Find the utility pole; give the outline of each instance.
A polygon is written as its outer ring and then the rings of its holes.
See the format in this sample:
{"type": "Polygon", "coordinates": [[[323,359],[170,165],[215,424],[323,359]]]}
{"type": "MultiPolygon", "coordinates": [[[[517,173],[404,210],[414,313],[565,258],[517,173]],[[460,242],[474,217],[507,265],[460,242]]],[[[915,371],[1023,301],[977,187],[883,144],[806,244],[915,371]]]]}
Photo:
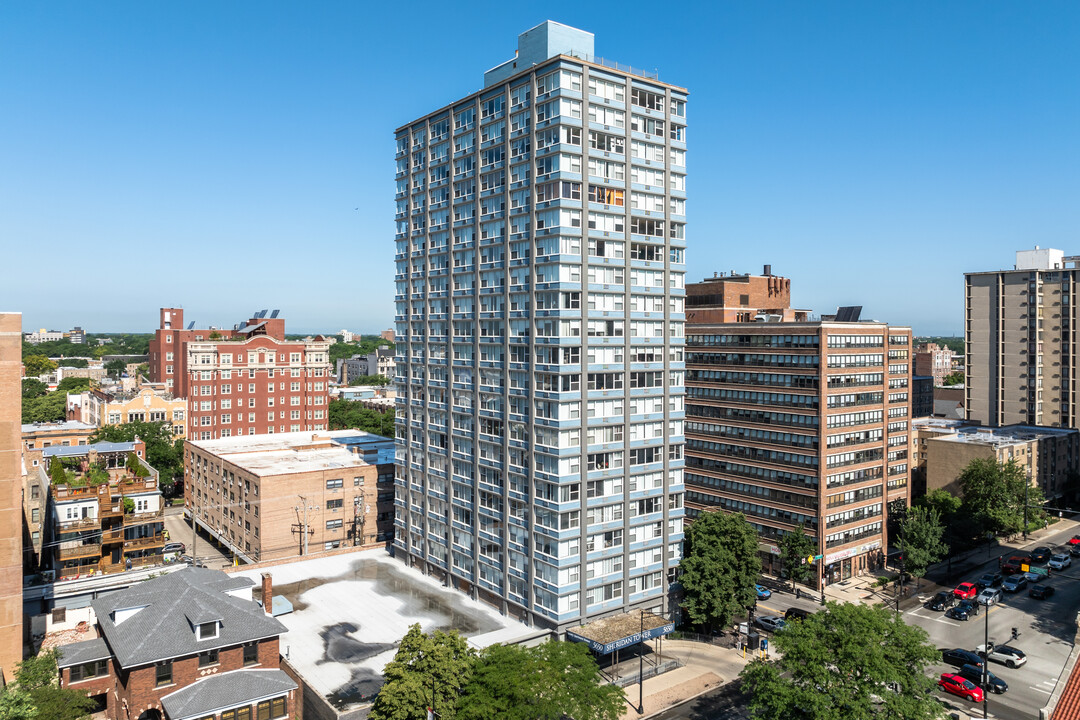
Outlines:
{"type": "Polygon", "coordinates": [[[1028,511],[1029,491],[1031,480],[1030,473],[1026,480],[1025,485],[1024,510],[1023,519],[1023,537],[1025,541],[1027,541],[1028,519],[1028,511]]]}
{"type": "Polygon", "coordinates": [[[193,560],[193,564],[197,564],[197,537],[196,514],[196,508],[194,505],[191,509],[192,542],[192,548],[190,556],[193,560]]]}
{"type": "Polygon", "coordinates": [[[299,496],[301,501],[301,505],[295,507],[299,519],[300,512],[303,511],[303,519],[300,524],[301,540],[301,555],[308,555],[308,542],[311,532],[308,520],[308,511],[314,511],[318,509],[316,505],[308,505],[305,496],[299,496]]]}

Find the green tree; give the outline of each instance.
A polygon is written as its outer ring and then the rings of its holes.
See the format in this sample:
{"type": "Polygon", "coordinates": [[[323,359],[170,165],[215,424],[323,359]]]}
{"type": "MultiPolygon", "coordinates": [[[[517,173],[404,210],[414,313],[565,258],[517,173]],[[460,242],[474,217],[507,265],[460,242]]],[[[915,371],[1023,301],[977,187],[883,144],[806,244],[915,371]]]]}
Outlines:
{"type": "Polygon", "coordinates": [[[621,688],[607,683],[600,674],[598,667],[587,647],[582,643],[551,641],[535,647],[493,645],[484,650],[476,662],[470,678],[461,691],[456,710],[457,720],[558,720],[569,717],[579,720],[618,720],[625,708],[624,692],[621,688]]]}
{"type": "Polygon", "coordinates": [[[49,473],[51,485],[60,485],[67,484],[69,480],[66,470],[64,469],[62,461],[58,458],[53,458],[49,464],[49,473]]]}
{"type": "Polygon", "coordinates": [[[44,396],[24,400],[22,406],[22,423],[43,423],[63,421],[66,417],[66,393],[52,392],[44,396]]]}
{"type": "Polygon", "coordinates": [[[37,376],[51,372],[56,369],[57,364],[44,355],[31,355],[24,356],[23,360],[26,376],[37,376]]]}
{"type": "Polygon", "coordinates": [[[48,391],[47,385],[36,378],[24,378],[22,381],[22,397],[24,400],[44,397],[48,391]]]}
{"type": "Polygon", "coordinates": [[[63,358],[57,361],[58,366],[64,367],[83,368],[88,368],[88,361],[83,358],[63,358]]]}
{"type": "Polygon", "coordinates": [[[58,383],[58,384],[55,392],[63,396],[70,394],[80,393],[90,388],[91,382],[89,378],[71,377],[66,377],[58,383]]]}
{"type": "Polygon", "coordinates": [[[434,704],[441,720],[456,720],[455,708],[459,692],[469,681],[476,656],[465,639],[455,630],[448,633],[438,630],[430,634],[423,633],[419,624],[413,624],[402,640],[393,660],[386,665],[383,672],[384,682],[368,716],[373,720],[426,720],[426,708],[434,704]]]}
{"type": "Polygon", "coordinates": [[[138,438],[146,445],[146,462],[159,472],[159,483],[163,489],[172,486],[176,478],[183,476],[183,443],[174,439],[169,422],[158,422],[137,422],[115,425],[107,425],[99,428],[89,437],[89,442],[131,442],[138,438]]]}
{"type": "Polygon", "coordinates": [[[923,629],[905,624],[903,620],[882,606],[829,602],[825,609],[797,623],[791,623],[773,637],[773,644],[778,656],[770,660],[755,659],[742,670],[743,689],[751,695],[749,706],[753,720],[787,720],[791,718],[813,718],[817,720],[860,720],[872,718],[903,718],[907,720],[927,720],[943,717],[944,708],[933,695],[935,681],[926,675],[927,668],[940,660],[940,654],[923,629]]]}
{"type": "Polygon", "coordinates": [[[916,589],[918,589],[918,581],[922,579],[930,566],[945,557],[950,547],[943,541],[944,529],[938,512],[934,509],[915,506],[908,509],[900,524],[900,531],[898,545],[903,555],[904,570],[917,579],[916,589]]]}
{"type": "Polygon", "coordinates": [[[35,720],[38,716],[38,710],[33,704],[33,700],[29,693],[15,686],[11,685],[0,690],[0,720],[35,720]]]}
{"type": "Polygon", "coordinates": [[[947,375],[943,380],[943,386],[952,386],[964,384],[965,380],[964,371],[954,371],[947,375]]]}
{"type": "Polygon", "coordinates": [[[796,583],[807,583],[816,573],[816,566],[806,561],[809,556],[816,554],[816,541],[805,533],[805,523],[800,523],[791,531],[783,534],[778,541],[780,556],[784,569],[792,582],[792,590],[794,591],[796,583]]]}
{"type": "Polygon", "coordinates": [[[1041,526],[1045,515],[1042,506],[1045,502],[1041,487],[1036,484],[1030,484],[1024,470],[1012,459],[1003,465],[992,458],[978,458],[970,462],[957,479],[962,492],[962,511],[968,514],[977,527],[998,535],[1012,535],[1024,530],[1025,503],[1028,507],[1028,529],[1041,526]]]}
{"type": "Polygon", "coordinates": [[[51,649],[21,662],[15,675],[15,681],[19,691],[27,693],[37,711],[36,720],[78,720],[88,717],[95,705],[93,701],[83,693],[74,690],[60,688],[58,684],[57,649],[51,649]]]}
{"type": "Polygon", "coordinates": [[[351,386],[384,386],[390,384],[391,379],[381,375],[363,375],[352,380],[349,384],[351,386]]]}
{"type": "Polygon", "coordinates": [[[736,616],[755,604],[756,598],[755,586],[760,573],[760,561],[757,534],[742,514],[730,514],[719,511],[704,512],[696,518],[687,531],[687,552],[680,564],[680,581],[684,595],[683,606],[691,622],[715,629],[728,626],[736,616]]]}
{"type": "Polygon", "coordinates": [[[391,438],[395,436],[394,416],[395,412],[393,408],[380,412],[363,406],[362,402],[339,399],[330,400],[328,411],[329,426],[331,430],[344,429],[356,429],[391,438]]]}
{"type": "Polygon", "coordinates": [[[109,377],[118,380],[126,370],[127,362],[121,359],[115,359],[104,364],[104,367],[109,377]]]}

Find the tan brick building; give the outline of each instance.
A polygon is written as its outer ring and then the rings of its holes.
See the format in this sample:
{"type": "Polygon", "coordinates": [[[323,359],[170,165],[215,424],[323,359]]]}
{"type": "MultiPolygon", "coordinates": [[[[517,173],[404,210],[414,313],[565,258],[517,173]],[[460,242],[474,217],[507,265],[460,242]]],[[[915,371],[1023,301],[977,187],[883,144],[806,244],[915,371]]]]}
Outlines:
{"type": "Polygon", "coordinates": [[[393,539],[394,440],[355,430],[280,433],[202,441],[188,440],[185,445],[185,514],[194,514],[200,526],[233,551],[242,561],[253,562],[290,557],[350,546],[373,546],[393,539]]]}
{"type": "Polygon", "coordinates": [[[1062,496],[1069,471],[1080,462],[1080,430],[1019,425],[991,428],[968,422],[933,418],[923,418],[913,421],[911,437],[912,479],[917,485],[915,492],[920,495],[938,489],[944,489],[957,496],[961,494],[957,479],[966,466],[974,459],[990,458],[1000,463],[1015,461],[1032,481],[1043,489],[1046,499],[1062,496]]]}
{"type": "Polygon", "coordinates": [[[22,546],[22,434],[21,419],[22,337],[20,313],[0,313],[0,673],[6,683],[12,680],[18,663],[23,659],[22,546]]]}
{"type": "Polygon", "coordinates": [[[185,438],[187,401],[169,392],[163,383],[152,383],[144,379],[135,390],[128,392],[117,392],[95,389],[84,393],[79,409],[79,420],[96,427],[134,422],[169,422],[174,438],[185,438]]]}
{"type": "Polygon", "coordinates": [[[934,385],[943,385],[946,377],[951,373],[955,354],[950,348],[940,346],[935,343],[926,343],[914,348],[914,374],[933,377],[934,385]]]}
{"type": "Polygon", "coordinates": [[[968,420],[994,427],[1021,424],[1049,427],[1080,427],[1080,398],[1077,393],[1078,357],[1077,327],[1080,320],[1078,285],[1080,278],[1079,257],[1066,257],[1061,250],[1037,248],[1018,252],[1013,270],[965,273],[965,406],[968,420]]]}

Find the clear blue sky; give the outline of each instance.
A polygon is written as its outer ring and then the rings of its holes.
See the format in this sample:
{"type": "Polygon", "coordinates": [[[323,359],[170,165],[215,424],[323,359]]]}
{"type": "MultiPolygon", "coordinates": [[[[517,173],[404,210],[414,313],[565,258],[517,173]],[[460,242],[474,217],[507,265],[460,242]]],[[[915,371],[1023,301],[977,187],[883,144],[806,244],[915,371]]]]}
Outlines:
{"type": "Polygon", "coordinates": [[[1080,2],[831,2],[567,3],[549,13],[525,3],[227,2],[12,2],[0,3],[0,273],[0,310],[22,310],[26,328],[82,326],[89,331],[150,331],[160,306],[182,305],[199,325],[236,323],[258,308],[281,308],[292,331],[390,328],[393,314],[393,129],[481,87],[483,71],[513,56],[518,33],[548,18],[595,32],[597,54],[660,72],[660,79],[689,87],[689,279],[731,270],[759,272],[765,263],[792,280],[795,305],[827,312],[842,304],[863,304],[868,317],[913,325],[919,334],[962,332],[962,272],[1012,266],[1014,250],[1038,244],[1080,254],[1080,2]]]}

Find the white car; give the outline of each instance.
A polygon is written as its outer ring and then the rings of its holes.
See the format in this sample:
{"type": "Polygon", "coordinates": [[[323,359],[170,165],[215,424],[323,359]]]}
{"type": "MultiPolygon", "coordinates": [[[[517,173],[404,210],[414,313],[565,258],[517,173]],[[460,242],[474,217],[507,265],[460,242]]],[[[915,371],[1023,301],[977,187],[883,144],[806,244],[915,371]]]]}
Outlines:
{"type": "Polygon", "coordinates": [[[1022,651],[1016,648],[1006,645],[996,645],[992,643],[989,646],[989,654],[985,651],[986,646],[980,645],[977,647],[975,652],[980,656],[996,662],[1002,663],[1011,668],[1019,667],[1025,664],[1027,660],[1026,654],[1022,651]]]}
{"type": "Polygon", "coordinates": [[[1037,583],[1045,579],[1047,575],[1042,574],[1032,571],[1028,571],[1022,574],[1030,583],[1037,583]]]}
{"type": "Polygon", "coordinates": [[[988,607],[997,603],[1002,598],[1002,591],[998,588],[986,588],[980,592],[976,598],[977,603],[988,607]]]}
{"type": "Polygon", "coordinates": [[[1053,570],[1062,570],[1071,566],[1071,557],[1067,554],[1057,554],[1052,557],[1048,563],[1048,567],[1053,570]]]}

